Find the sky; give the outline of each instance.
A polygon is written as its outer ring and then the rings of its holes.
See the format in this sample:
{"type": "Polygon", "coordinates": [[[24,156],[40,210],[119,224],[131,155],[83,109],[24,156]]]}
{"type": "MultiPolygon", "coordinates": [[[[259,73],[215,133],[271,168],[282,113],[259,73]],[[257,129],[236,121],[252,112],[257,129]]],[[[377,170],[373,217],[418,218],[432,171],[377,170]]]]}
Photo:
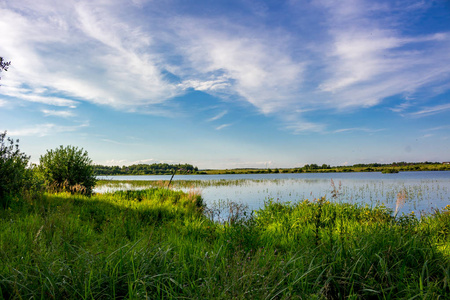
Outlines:
{"type": "Polygon", "coordinates": [[[317,0],[224,0],[210,1],[164,0],[0,0],[0,56],[11,63],[9,71],[0,73],[0,132],[6,130],[8,136],[19,140],[20,149],[36,163],[47,150],[68,145],[84,148],[95,164],[122,166],[139,163],[189,163],[202,168],[268,168],[299,167],[310,163],[337,165],[378,162],[387,163],[398,161],[450,161],[450,1],[386,0],[343,0],[339,1],[317,0]]]}

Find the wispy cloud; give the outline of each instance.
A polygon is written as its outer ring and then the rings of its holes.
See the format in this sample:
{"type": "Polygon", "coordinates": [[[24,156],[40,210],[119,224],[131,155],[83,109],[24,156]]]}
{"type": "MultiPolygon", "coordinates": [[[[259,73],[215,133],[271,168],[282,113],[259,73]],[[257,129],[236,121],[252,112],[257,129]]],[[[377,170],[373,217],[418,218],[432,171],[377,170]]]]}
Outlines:
{"type": "MultiPolygon", "coordinates": [[[[265,22],[277,17],[268,10],[251,8],[249,14],[239,18],[232,14],[218,13],[210,16],[194,10],[187,12],[180,9],[176,0],[157,4],[153,1],[139,0],[128,1],[120,0],[95,2],[84,0],[49,1],[5,0],[0,7],[0,34],[2,38],[0,53],[14,62],[0,91],[1,96],[56,106],[77,106],[81,102],[89,102],[134,112],[148,112],[168,116],[175,107],[161,105],[193,90],[201,91],[226,100],[247,102],[262,114],[275,116],[284,123],[284,127],[296,133],[307,131],[319,132],[325,130],[327,125],[322,122],[315,123],[313,111],[342,111],[367,109],[383,102],[388,97],[401,95],[405,98],[418,92],[443,93],[449,91],[450,71],[450,33],[437,31],[414,35],[406,34],[404,28],[409,27],[410,15],[424,12],[430,7],[420,1],[402,1],[402,8],[395,2],[374,2],[366,0],[316,1],[311,4],[303,1],[279,5],[285,9],[286,19],[296,22],[277,22],[275,27],[265,22]],[[321,21],[305,15],[305,9],[321,21]]],[[[393,104],[391,110],[400,114],[419,105],[420,101],[393,104]]],[[[438,112],[422,110],[413,114],[417,116],[438,112]]]]}
{"type": "Polygon", "coordinates": [[[233,124],[223,124],[221,125],[216,127],[216,130],[221,130],[232,125],[233,124]]]}
{"type": "Polygon", "coordinates": [[[65,118],[67,118],[75,116],[74,112],[72,111],[64,110],[66,111],[57,110],[53,110],[43,109],[42,112],[43,112],[45,116],[55,116],[65,118]]]}
{"type": "Polygon", "coordinates": [[[158,163],[158,161],[152,158],[148,159],[145,159],[132,162],[131,164],[149,164],[158,163]]]}
{"type": "Polygon", "coordinates": [[[174,29],[179,38],[181,54],[188,59],[189,67],[183,77],[189,77],[193,69],[195,78],[207,82],[214,81],[218,79],[227,80],[226,85],[222,80],[221,92],[235,94],[254,105],[263,113],[270,113],[275,112],[296,101],[305,66],[303,60],[295,61],[284,46],[286,41],[284,36],[267,28],[263,33],[223,19],[218,20],[204,19],[179,18],[174,29]]]}
{"type": "MultiPolygon", "coordinates": [[[[106,161],[106,165],[112,166],[116,166],[125,165],[127,161],[125,160],[119,160],[111,159],[113,160],[108,160],[106,161]]],[[[103,163],[99,163],[97,164],[101,164],[103,163]]]]}
{"type": "Polygon", "coordinates": [[[80,130],[80,129],[88,126],[88,124],[86,123],[80,125],[72,126],[63,126],[50,123],[45,124],[38,124],[32,127],[18,129],[8,130],[9,135],[14,137],[17,136],[36,136],[41,137],[55,134],[59,133],[70,132],[74,132],[80,130]]]}
{"type": "Polygon", "coordinates": [[[446,130],[450,129],[450,125],[444,125],[446,126],[441,126],[425,129],[421,130],[424,131],[437,131],[446,130]]]}
{"type": "Polygon", "coordinates": [[[161,160],[150,158],[151,159],[146,159],[138,160],[130,162],[131,165],[136,164],[147,164],[160,163],[177,164],[181,163],[181,162],[173,160],[161,160]]]}
{"type": "Polygon", "coordinates": [[[225,116],[228,112],[229,111],[225,110],[223,111],[211,118],[206,121],[210,122],[215,121],[219,119],[220,119],[225,116]]]}
{"type": "MultiPolygon", "coordinates": [[[[19,89],[21,83],[25,83],[33,89],[40,88],[47,88],[71,98],[118,107],[128,107],[159,103],[180,94],[183,90],[164,80],[161,69],[156,66],[157,58],[143,49],[151,46],[149,34],[115,17],[115,9],[125,5],[118,1],[116,7],[108,5],[98,5],[82,1],[66,1],[53,6],[28,3],[28,1],[14,1],[7,4],[13,9],[2,9],[2,18],[0,22],[0,32],[2,36],[1,53],[14,62],[5,87],[16,89],[16,93],[6,95],[30,101],[36,101],[57,106],[59,99],[46,95],[32,96],[19,89]]],[[[2,89],[1,93],[8,93],[2,89]]]]}
{"type": "Polygon", "coordinates": [[[414,105],[410,102],[404,102],[394,107],[390,108],[389,109],[394,112],[398,113],[402,113],[403,112],[409,108],[413,106],[414,105]]]}
{"type": "Polygon", "coordinates": [[[427,116],[443,112],[449,110],[450,110],[450,104],[443,104],[441,105],[430,107],[423,108],[420,110],[409,114],[412,116],[420,117],[427,116]]]}
{"type": "Polygon", "coordinates": [[[109,139],[102,139],[100,140],[104,142],[111,143],[121,145],[125,145],[126,143],[121,142],[109,139]]]}
{"type": "Polygon", "coordinates": [[[100,139],[100,140],[107,143],[110,143],[118,145],[122,145],[133,146],[142,145],[142,143],[134,143],[118,141],[106,138],[104,138],[100,139]]]}
{"type": "Polygon", "coordinates": [[[386,129],[378,129],[360,128],[342,128],[344,129],[340,129],[332,131],[332,133],[339,133],[350,132],[361,131],[359,132],[373,133],[383,131],[386,129]]]}
{"type": "MultiPolygon", "coordinates": [[[[9,85],[2,86],[0,91],[3,95],[20,100],[25,101],[37,103],[41,103],[54,106],[67,107],[75,107],[78,105],[78,101],[75,101],[70,99],[54,96],[46,95],[47,89],[38,88],[22,87],[20,82],[12,82],[13,85],[9,85]],[[18,86],[14,86],[15,83],[18,86]]],[[[11,80],[7,83],[11,84],[11,80]]]]}
{"type": "MultiPolygon", "coordinates": [[[[330,103],[340,107],[369,107],[379,104],[385,97],[406,93],[413,93],[419,89],[441,82],[440,78],[448,76],[450,69],[450,57],[445,54],[449,48],[449,33],[437,33],[420,36],[405,36],[400,34],[400,29],[405,21],[399,18],[395,19],[393,15],[387,15],[393,18],[390,22],[383,22],[377,18],[376,10],[381,8],[375,7],[375,11],[367,8],[374,7],[371,1],[350,1],[322,2],[329,15],[326,19],[329,26],[329,32],[332,38],[327,50],[331,48],[330,54],[324,56],[327,70],[329,75],[323,79],[319,86],[322,91],[330,93],[330,103]]],[[[388,12],[388,5],[382,9],[388,12]]],[[[415,9],[423,9],[419,6],[415,9]]]]}
{"type": "Polygon", "coordinates": [[[183,81],[182,83],[177,86],[181,87],[184,90],[191,88],[200,91],[211,92],[215,92],[223,90],[230,88],[230,84],[226,78],[222,76],[212,80],[197,80],[191,79],[183,81]]]}
{"type": "Polygon", "coordinates": [[[321,133],[325,132],[326,126],[326,125],[327,124],[310,122],[303,119],[299,116],[296,114],[292,114],[288,113],[283,116],[282,124],[283,123],[286,128],[287,129],[291,131],[295,134],[302,134],[308,132],[312,132],[321,133]]]}

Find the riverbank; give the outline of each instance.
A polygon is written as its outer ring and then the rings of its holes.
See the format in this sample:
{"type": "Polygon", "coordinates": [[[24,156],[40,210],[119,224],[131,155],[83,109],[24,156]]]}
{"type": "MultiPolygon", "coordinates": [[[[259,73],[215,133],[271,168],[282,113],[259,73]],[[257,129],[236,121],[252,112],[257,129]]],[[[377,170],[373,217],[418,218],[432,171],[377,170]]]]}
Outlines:
{"type": "Polygon", "coordinates": [[[298,297],[310,299],[372,298],[379,299],[404,299],[418,296],[422,299],[435,299],[449,296],[450,264],[450,207],[419,219],[414,214],[398,215],[382,206],[372,208],[355,204],[343,204],[331,203],[324,199],[283,204],[271,201],[251,216],[240,217],[246,212],[238,205],[221,208],[231,211],[224,223],[212,222],[220,207],[204,207],[201,197],[195,192],[185,193],[159,188],[140,191],[107,193],[90,197],[66,194],[46,194],[12,202],[8,209],[0,209],[0,294],[3,298],[106,299],[119,298],[136,299],[149,298],[156,299],[179,298],[195,299],[266,298],[288,299],[298,297]]]}

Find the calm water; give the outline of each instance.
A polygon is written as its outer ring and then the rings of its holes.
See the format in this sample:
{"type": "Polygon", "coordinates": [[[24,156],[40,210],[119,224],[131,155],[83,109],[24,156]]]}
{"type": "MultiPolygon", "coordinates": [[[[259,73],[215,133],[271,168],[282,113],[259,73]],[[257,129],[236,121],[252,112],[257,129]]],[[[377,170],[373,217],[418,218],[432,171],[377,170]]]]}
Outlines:
{"type": "MultiPolygon", "coordinates": [[[[417,215],[426,212],[431,212],[436,208],[440,209],[450,204],[450,171],[441,171],[429,172],[424,171],[420,172],[402,172],[395,174],[367,173],[310,173],[288,174],[244,174],[222,175],[175,175],[174,181],[188,181],[192,182],[191,188],[181,188],[184,190],[199,189],[208,206],[219,201],[232,201],[245,204],[252,210],[260,208],[269,198],[280,202],[295,201],[306,199],[312,200],[324,196],[331,201],[357,203],[366,203],[370,205],[379,205],[383,204],[395,210],[397,206],[398,213],[407,213],[414,211],[417,215]],[[397,205],[399,195],[406,199],[403,204],[397,205]]],[[[99,176],[98,179],[123,180],[148,180],[150,185],[151,181],[170,180],[170,175],[164,176],[99,176]]],[[[105,192],[120,189],[133,189],[131,184],[99,186],[96,192],[105,192]]]]}

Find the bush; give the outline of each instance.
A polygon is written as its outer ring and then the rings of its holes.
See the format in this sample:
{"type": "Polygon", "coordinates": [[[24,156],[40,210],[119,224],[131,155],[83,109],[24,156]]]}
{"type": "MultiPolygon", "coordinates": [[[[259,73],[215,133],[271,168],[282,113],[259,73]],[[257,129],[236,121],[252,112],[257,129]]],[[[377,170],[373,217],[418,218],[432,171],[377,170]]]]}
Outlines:
{"type": "Polygon", "coordinates": [[[0,206],[7,207],[10,198],[19,194],[26,189],[32,175],[31,170],[27,169],[27,166],[30,158],[20,151],[18,146],[19,140],[14,141],[11,137],[6,138],[6,130],[4,133],[0,133],[0,206]]]}
{"type": "Polygon", "coordinates": [[[92,194],[92,190],[95,185],[96,181],[94,174],[94,167],[91,160],[88,155],[88,152],[73,146],[60,147],[53,150],[48,150],[46,154],[40,157],[39,172],[43,178],[46,186],[48,190],[53,192],[66,191],[73,193],[92,194]]]}

